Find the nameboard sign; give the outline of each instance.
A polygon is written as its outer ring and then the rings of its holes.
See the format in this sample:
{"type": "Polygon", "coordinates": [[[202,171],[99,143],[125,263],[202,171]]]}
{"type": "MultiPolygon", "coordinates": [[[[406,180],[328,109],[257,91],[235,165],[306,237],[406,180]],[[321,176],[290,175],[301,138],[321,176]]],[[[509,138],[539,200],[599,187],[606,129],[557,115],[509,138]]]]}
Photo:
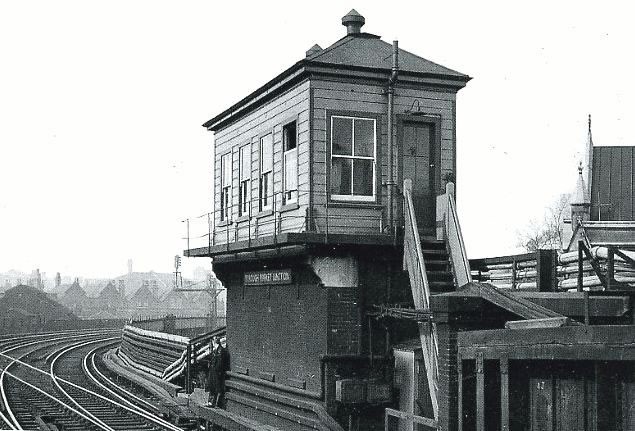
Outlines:
{"type": "Polygon", "coordinates": [[[248,286],[269,285],[277,285],[292,284],[292,273],[290,269],[284,269],[282,270],[272,270],[264,271],[246,272],[244,275],[244,285],[248,286]]]}

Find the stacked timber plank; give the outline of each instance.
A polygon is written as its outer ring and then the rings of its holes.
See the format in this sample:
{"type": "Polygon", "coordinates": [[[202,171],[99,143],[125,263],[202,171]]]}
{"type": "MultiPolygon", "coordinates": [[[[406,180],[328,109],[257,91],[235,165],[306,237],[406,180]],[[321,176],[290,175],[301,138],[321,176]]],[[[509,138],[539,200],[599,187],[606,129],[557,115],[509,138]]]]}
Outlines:
{"type": "MultiPolygon", "coordinates": [[[[578,260],[578,252],[574,251],[560,254],[558,258],[557,277],[558,275],[558,288],[561,290],[568,290],[577,288],[578,260]]],[[[616,254],[614,257],[614,277],[615,281],[635,287],[635,265],[628,262],[616,254]]],[[[583,262],[583,288],[586,290],[602,290],[603,286],[601,281],[595,273],[590,260],[586,257],[583,262]]],[[[592,257],[598,264],[603,274],[607,274],[608,251],[607,247],[596,246],[591,248],[590,252],[592,257]]],[[[619,250],[624,254],[632,259],[635,259],[635,251],[619,250]]]]}
{"type": "MultiPolygon", "coordinates": [[[[538,290],[537,280],[539,276],[536,253],[523,254],[483,259],[475,259],[471,261],[471,273],[474,280],[489,283],[501,289],[538,290]]],[[[577,290],[579,265],[578,260],[578,251],[557,254],[555,265],[555,276],[557,280],[557,289],[561,291],[577,290]]],[[[614,260],[614,280],[630,287],[635,287],[635,265],[616,254],[614,260]]],[[[603,290],[604,286],[594,270],[592,261],[585,255],[582,264],[583,290],[603,290]]],[[[602,274],[606,275],[608,271],[608,247],[594,246],[590,251],[593,260],[602,274]]],[[[619,250],[628,257],[635,260],[635,251],[619,250]]]]}
{"type": "Polygon", "coordinates": [[[499,288],[506,289],[531,290],[537,290],[537,262],[535,253],[514,255],[483,259],[477,259],[470,261],[472,279],[476,281],[487,282],[499,288]]]}
{"type": "Polygon", "coordinates": [[[162,378],[165,370],[175,362],[181,360],[189,342],[189,338],[160,332],[146,330],[127,325],[123,328],[122,337],[122,341],[118,353],[119,358],[128,366],[135,368],[157,377],[162,378]]]}

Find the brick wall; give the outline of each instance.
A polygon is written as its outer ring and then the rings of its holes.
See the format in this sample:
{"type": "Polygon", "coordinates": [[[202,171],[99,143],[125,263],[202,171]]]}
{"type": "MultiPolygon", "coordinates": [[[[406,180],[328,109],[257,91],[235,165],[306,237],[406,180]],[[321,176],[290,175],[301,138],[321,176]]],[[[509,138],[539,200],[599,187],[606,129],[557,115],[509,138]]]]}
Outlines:
{"type": "Polygon", "coordinates": [[[361,333],[360,310],[358,296],[358,289],[351,287],[344,287],[340,288],[328,288],[328,335],[327,354],[356,354],[360,353],[361,345],[360,346],[361,333]]]}
{"type": "Polygon", "coordinates": [[[231,358],[231,366],[233,371],[243,372],[249,369],[249,375],[258,378],[274,379],[276,383],[297,387],[305,382],[307,390],[317,392],[321,390],[321,374],[319,357],[326,352],[326,340],[327,292],[300,271],[294,271],[294,283],[289,285],[255,286],[247,286],[243,288],[242,283],[228,284],[227,307],[228,343],[231,358]]]}
{"type": "Polygon", "coordinates": [[[458,353],[457,340],[458,328],[454,325],[445,323],[437,324],[438,349],[439,351],[438,361],[439,373],[439,390],[438,394],[439,414],[439,424],[441,430],[457,430],[457,418],[458,412],[457,408],[458,390],[457,377],[458,379],[457,360],[457,351],[458,353]]]}

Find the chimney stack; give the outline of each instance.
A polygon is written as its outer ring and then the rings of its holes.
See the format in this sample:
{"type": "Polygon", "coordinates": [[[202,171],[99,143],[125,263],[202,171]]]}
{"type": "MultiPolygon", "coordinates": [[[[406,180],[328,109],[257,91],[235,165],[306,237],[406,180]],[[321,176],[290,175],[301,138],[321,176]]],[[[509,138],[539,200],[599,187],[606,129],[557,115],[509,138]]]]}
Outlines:
{"type": "Polygon", "coordinates": [[[342,23],[347,29],[347,35],[355,35],[361,33],[361,28],[365,23],[365,18],[361,15],[353,8],[349,13],[342,18],[342,23]]]}

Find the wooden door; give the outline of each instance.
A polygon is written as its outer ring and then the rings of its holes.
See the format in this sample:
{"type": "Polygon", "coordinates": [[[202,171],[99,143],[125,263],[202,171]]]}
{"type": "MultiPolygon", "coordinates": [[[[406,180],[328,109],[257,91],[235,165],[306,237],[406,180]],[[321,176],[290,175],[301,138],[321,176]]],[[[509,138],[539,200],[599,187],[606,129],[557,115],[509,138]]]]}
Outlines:
{"type": "Polygon", "coordinates": [[[419,229],[426,234],[431,234],[435,233],[436,217],[436,180],[439,176],[438,171],[439,167],[435,162],[435,150],[436,136],[435,123],[413,122],[404,122],[402,126],[402,180],[411,179],[413,184],[412,195],[415,212],[419,229]]]}
{"type": "Polygon", "coordinates": [[[622,385],[623,390],[622,393],[622,413],[623,423],[622,430],[635,430],[635,382],[630,381],[626,380],[622,385]]]}
{"type": "Polygon", "coordinates": [[[561,431],[578,430],[582,431],[586,429],[585,420],[586,413],[585,410],[585,382],[583,378],[564,378],[560,377],[555,381],[557,382],[556,401],[556,430],[561,431]]]}
{"type": "Polygon", "coordinates": [[[530,431],[554,431],[553,409],[554,407],[553,386],[553,381],[552,377],[536,377],[530,379],[530,431]]]}

